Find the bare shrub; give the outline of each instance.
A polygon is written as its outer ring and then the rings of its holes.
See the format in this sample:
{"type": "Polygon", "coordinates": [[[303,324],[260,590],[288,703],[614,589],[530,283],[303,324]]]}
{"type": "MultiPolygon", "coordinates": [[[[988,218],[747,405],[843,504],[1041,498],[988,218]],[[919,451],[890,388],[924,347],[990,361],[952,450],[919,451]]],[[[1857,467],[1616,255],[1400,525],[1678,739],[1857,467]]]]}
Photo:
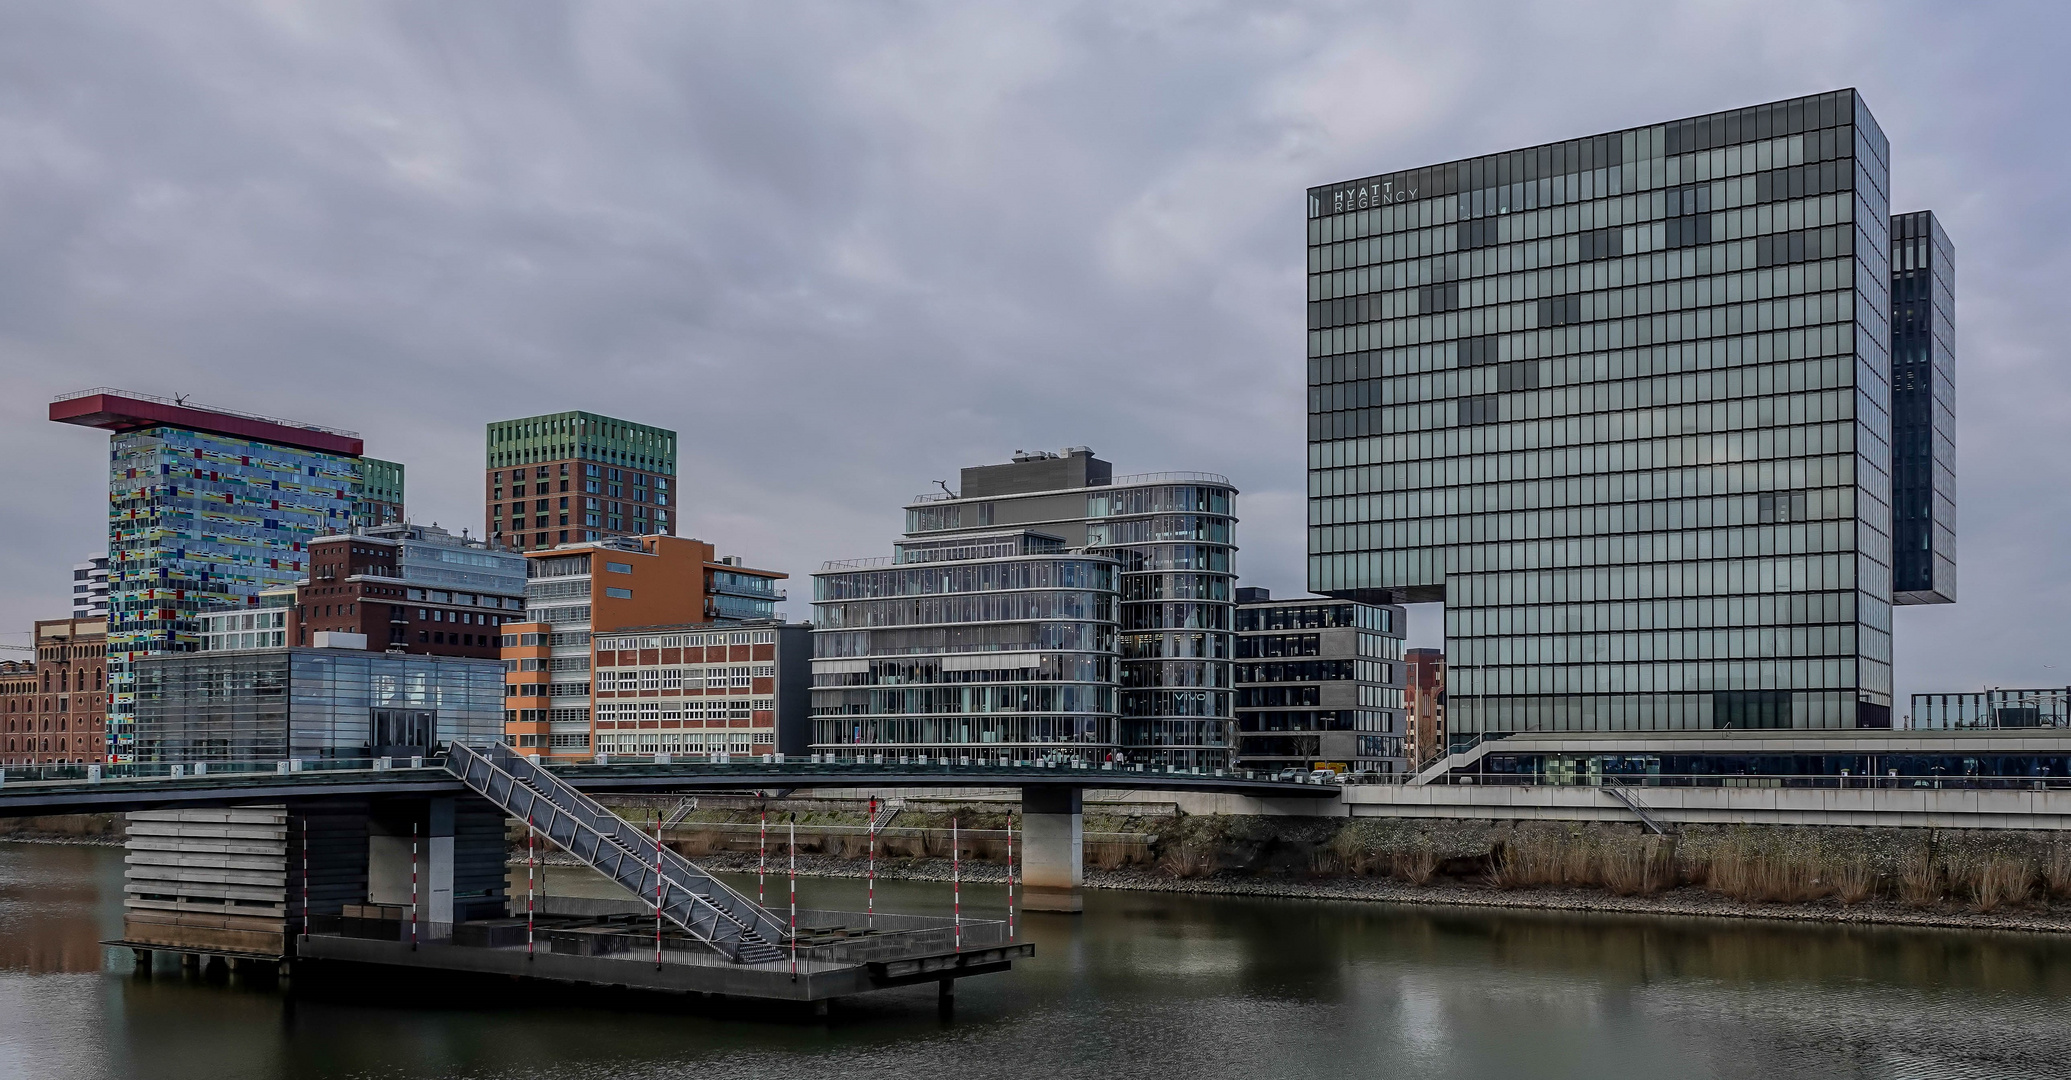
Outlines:
{"type": "Polygon", "coordinates": [[[1436,875],[1438,860],[1435,851],[1428,847],[1420,847],[1398,855],[1394,859],[1394,870],[1403,880],[1420,887],[1430,883],[1436,875]]]}
{"type": "Polygon", "coordinates": [[[1868,859],[1862,855],[1840,861],[1829,872],[1835,895],[1843,905],[1852,906],[1865,902],[1876,894],[1877,876],[1868,859]]]}
{"type": "Polygon", "coordinates": [[[1328,848],[1319,848],[1309,851],[1308,868],[1310,874],[1316,876],[1337,876],[1344,872],[1345,861],[1339,854],[1328,848]]]}
{"type": "Polygon", "coordinates": [[[1219,868],[1219,859],[1213,844],[1187,841],[1169,848],[1158,860],[1158,869],[1167,875],[1177,878],[1195,878],[1212,876],[1219,868]]]}
{"type": "Polygon", "coordinates": [[[1971,869],[1968,882],[1973,901],[1972,908],[1979,913],[1990,913],[2005,905],[2025,902],[2030,895],[2034,872],[2027,859],[1995,856],[1978,861],[1971,869]]]}
{"type": "Polygon", "coordinates": [[[1109,871],[1118,870],[1133,863],[1131,848],[1135,846],[1116,841],[1096,841],[1085,844],[1085,858],[1098,869],[1109,871]]]}
{"type": "Polygon", "coordinates": [[[1391,863],[1390,858],[1367,847],[1355,829],[1347,828],[1339,832],[1331,841],[1328,850],[1336,859],[1341,872],[1362,876],[1370,876],[1388,873],[1391,863]]]}
{"type": "Polygon", "coordinates": [[[1910,854],[1901,865],[1898,877],[1898,891],[1901,902],[1911,907],[1922,908],[1932,906],[1941,900],[1943,893],[1941,869],[1930,853],[1923,851],[1910,854]]]}
{"type": "Polygon", "coordinates": [[[2056,898],[2071,897],[2071,851],[2060,844],[2053,846],[2048,859],[2043,868],[2044,883],[2049,896],[2056,898]]]}

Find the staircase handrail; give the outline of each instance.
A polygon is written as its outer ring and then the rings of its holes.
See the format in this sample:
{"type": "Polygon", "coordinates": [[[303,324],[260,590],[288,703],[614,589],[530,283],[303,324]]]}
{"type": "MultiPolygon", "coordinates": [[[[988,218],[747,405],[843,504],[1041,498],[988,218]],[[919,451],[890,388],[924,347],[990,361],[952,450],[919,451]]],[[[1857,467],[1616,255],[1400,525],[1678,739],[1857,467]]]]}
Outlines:
{"type": "MultiPolygon", "coordinates": [[[[679,878],[684,875],[661,872],[648,860],[646,852],[628,847],[623,838],[630,825],[583,796],[588,806],[567,807],[552,799],[547,792],[505,766],[510,758],[457,742],[449,748],[447,770],[514,818],[521,816],[514,799],[517,788],[546,804],[550,813],[591,834],[600,846],[609,845],[610,853],[598,849],[587,855],[575,849],[573,832],[567,841],[556,835],[551,816],[543,829],[552,841],[640,895],[652,895],[659,880],[662,913],[697,940],[736,961],[751,962],[742,953],[760,943],[775,959],[777,942],[757,932],[758,928],[679,878]],[[598,828],[593,807],[621,828],[598,828]],[[498,773],[508,782],[500,799],[491,781],[498,773]],[[476,763],[484,773],[479,779],[471,774],[476,763]]],[[[685,862],[695,879],[726,889],[694,865],[685,862]]],[[[527,806],[526,821],[539,824],[527,806]]],[[[544,775],[549,784],[560,784],[559,779],[544,775]]],[[[775,920],[762,913],[772,927],[775,920]]]]}
{"type": "MultiPolygon", "coordinates": [[[[620,846],[643,857],[654,848],[654,840],[588,796],[501,742],[490,745],[490,754],[505,764],[505,769],[565,807],[557,796],[563,796],[592,815],[594,819],[609,827],[611,835],[620,846]]],[[[783,921],[671,849],[663,847],[660,852],[664,862],[681,876],[708,885],[705,898],[727,912],[733,921],[744,925],[764,939],[772,942],[781,941],[788,932],[783,921]]]]}
{"type": "MultiPolygon", "coordinates": [[[[594,830],[611,838],[619,847],[643,859],[656,852],[655,840],[571,785],[503,743],[497,741],[486,746],[488,760],[564,810],[586,818],[594,830]]],[[[698,895],[747,931],[773,944],[782,940],[789,930],[771,913],[670,848],[662,847],[660,851],[662,862],[680,877],[703,887],[698,895]]]]}

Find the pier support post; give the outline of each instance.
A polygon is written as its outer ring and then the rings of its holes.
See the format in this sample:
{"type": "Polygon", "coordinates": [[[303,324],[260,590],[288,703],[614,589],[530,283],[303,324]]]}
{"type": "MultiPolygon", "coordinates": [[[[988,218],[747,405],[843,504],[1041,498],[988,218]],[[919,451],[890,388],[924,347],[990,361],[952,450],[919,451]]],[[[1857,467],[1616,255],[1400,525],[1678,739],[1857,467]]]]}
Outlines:
{"type": "Polygon", "coordinates": [[[1023,910],[1077,913],[1083,909],[1080,888],[1083,883],[1083,791],[1078,788],[1030,787],[1022,788],[1023,826],[1022,904],[1023,910]]]}

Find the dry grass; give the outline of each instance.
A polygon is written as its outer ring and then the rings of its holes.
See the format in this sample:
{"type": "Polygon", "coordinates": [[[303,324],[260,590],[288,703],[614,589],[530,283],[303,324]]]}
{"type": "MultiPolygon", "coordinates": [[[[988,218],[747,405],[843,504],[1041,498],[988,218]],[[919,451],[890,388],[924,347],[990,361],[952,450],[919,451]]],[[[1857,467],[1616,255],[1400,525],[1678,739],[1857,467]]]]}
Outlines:
{"type": "Polygon", "coordinates": [[[1909,855],[1901,866],[1898,878],[1898,892],[1901,902],[1910,907],[1923,908],[1933,906],[1941,900],[1944,889],[1941,868],[1929,852],[1921,851],[1909,855]]]}
{"type": "Polygon", "coordinates": [[[1506,889],[1589,885],[1599,882],[1596,854],[1591,845],[1581,837],[1540,833],[1518,834],[1504,845],[1491,872],[1490,881],[1498,887],[1506,889]]]}
{"type": "Polygon", "coordinates": [[[1860,904],[1872,898],[1877,891],[1878,877],[1867,857],[1858,856],[1844,860],[1830,871],[1835,896],[1843,904],[1849,906],[1860,904]]]}
{"type": "Polygon", "coordinates": [[[2042,872],[2048,895],[2054,898],[2062,898],[2071,897],[2071,849],[2067,849],[2060,844],[2052,848],[2048,859],[2044,865],[2042,872]]]}
{"type": "Polygon", "coordinates": [[[1980,860],[1971,870],[1968,883],[1972,898],[1972,909],[1980,913],[1991,913],[2004,906],[2026,902],[2031,893],[2035,870],[2027,859],[1994,856],[1980,860]]]}
{"type": "Polygon", "coordinates": [[[1084,844],[1084,857],[1093,866],[1102,870],[1117,870],[1130,866],[1146,865],[1151,861],[1148,847],[1140,842],[1118,841],[1091,841],[1084,844]]]}
{"type": "Polygon", "coordinates": [[[1368,849],[1351,828],[1338,833],[1333,839],[1327,850],[1335,856],[1341,872],[1361,876],[1386,875],[1392,867],[1393,859],[1389,855],[1368,849]]]}
{"type": "Polygon", "coordinates": [[[1157,866],[1160,871],[1175,878],[1203,878],[1213,875],[1220,867],[1218,855],[1212,844],[1187,841],[1169,848],[1158,860],[1157,866]]]}
{"type": "Polygon", "coordinates": [[[1674,884],[1676,877],[1673,843],[1658,837],[1647,837],[1641,843],[1620,845],[1600,852],[1597,863],[1599,876],[1605,888],[1618,896],[1653,895],[1674,884]]]}
{"type": "Polygon", "coordinates": [[[1706,874],[1706,887],[1711,891],[1748,903],[1801,903],[1820,898],[1834,890],[1831,881],[1823,877],[1818,863],[1803,857],[1773,855],[1733,850],[1713,856],[1706,874]]]}
{"type": "Polygon", "coordinates": [[[1394,860],[1394,872],[1405,881],[1420,887],[1429,884],[1436,875],[1439,861],[1435,852],[1429,848],[1422,847],[1397,855],[1394,860]]]}

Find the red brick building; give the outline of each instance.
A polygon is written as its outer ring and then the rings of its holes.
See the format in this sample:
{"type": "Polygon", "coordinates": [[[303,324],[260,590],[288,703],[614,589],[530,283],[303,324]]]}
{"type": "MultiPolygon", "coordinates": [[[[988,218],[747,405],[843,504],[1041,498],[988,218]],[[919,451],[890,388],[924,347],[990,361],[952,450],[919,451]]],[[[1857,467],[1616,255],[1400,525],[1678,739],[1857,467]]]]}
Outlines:
{"type": "Polygon", "coordinates": [[[1446,735],[1445,706],[1446,662],[1442,649],[1418,648],[1405,651],[1405,755],[1413,772],[1445,753],[1446,735]]]}
{"type": "Polygon", "coordinates": [[[318,538],[310,543],[310,577],[298,585],[287,621],[287,645],[312,645],[319,632],[364,635],[367,650],[491,658],[500,656],[502,626],[522,620],[525,568],[524,557],[439,528],[407,524],[372,527],[352,534],[318,538]]]}
{"type": "Polygon", "coordinates": [[[107,758],[106,620],[96,618],[40,620],[35,624],[36,662],[11,662],[0,666],[0,742],[0,758],[14,764],[104,762],[107,758]]]}

